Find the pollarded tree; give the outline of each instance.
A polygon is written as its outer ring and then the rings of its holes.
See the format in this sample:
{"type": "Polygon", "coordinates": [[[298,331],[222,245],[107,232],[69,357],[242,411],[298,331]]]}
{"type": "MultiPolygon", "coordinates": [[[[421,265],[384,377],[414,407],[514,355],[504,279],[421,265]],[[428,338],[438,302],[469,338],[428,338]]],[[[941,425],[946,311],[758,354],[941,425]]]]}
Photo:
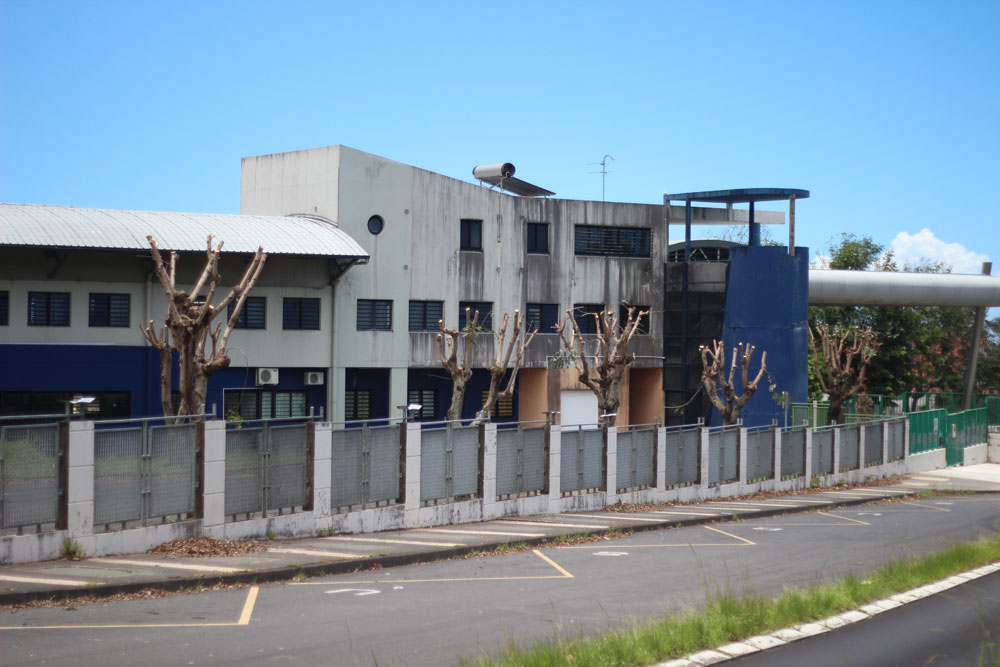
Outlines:
{"type": "MultiPolygon", "coordinates": [[[[479,324],[479,311],[466,308],[466,326],[461,330],[446,328],[440,319],[439,326],[441,331],[436,338],[440,361],[453,380],[452,400],[447,414],[449,420],[460,420],[467,384],[472,375],[473,354],[478,334],[485,331],[479,324]],[[458,350],[460,341],[464,342],[463,362],[458,362],[458,350]]],[[[525,318],[515,309],[511,337],[507,341],[508,314],[503,315],[500,328],[496,335],[496,359],[488,368],[490,375],[490,383],[486,398],[473,423],[478,424],[489,419],[498,398],[508,398],[513,395],[524,351],[531,342],[537,332],[532,332],[525,339],[521,336],[525,318]],[[510,371],[504,390],[500,391],[500,385],[509,367],[510,371]],[[515,360],[511,368],[511,357],[515,360]]]]}
{"type": "Polygon", "coordinates": [[[823,392],[828,394],[830,403],[828,417],[830,423],[842,422],[844,403],[864,387],[866,371],[869,363],[875,354],[877,346],[875,335],[871,328],[845,327],[832,327],[826,323],[808,327],[810,344],[815,361],[814,370],[815,376],[823,392]]]}
{"type": "Polygon", "coordinates": [[[599,415],[606,419],[608,424],[614,424],[620,401],[620,385],[625,372],[634,360],[634,355],[628,348],[632,339],[640,329],[644,317],[649,315],[649,310],[639,311],[636,307],[628,306],[625,324],[621,323],[617,314],[610,310],[597,313],[585,313],[581,317],[594,317],[596,334],[584,338],[573,310],[567,310],[567,320],[554,327],[560,336],[566,353],[572,361],[578,373],[578,380],[594,393],[597,398],[599,415]],[[570,325],[569,333],[566,326],[570,325]]]}
{"type": "Polygon", "coordinates": [[[702,361],[702,384],[707,396],[720,415],[724,425],[737,424],[742,409],[756,391],[761,380],[767,371],[766,362],[767,351],[762,352],[760,369],[753,380],[749,380],[750,367],[756,348],[752,345],[741,342],[733,350],[728,374],[725,373],[725,348],[722,340],[714,340],[712,346],[700,346],[702,361]],[[735,388],[735,374],[738,364],[741,370],[740,378],[743,393],[737,396],[735,388]],[[721,389],[722,396],[718,395],[721,389]]]}
{"type": "Polygon", "coordinates": [[[149,343],[158,350],[161,361],[161,401],[164,416],[201,415],[204,411],[208,380],[213,373],[229,366],[230,360],[227,354],[228,339],[237,321],[248,294],[258,280],[267,256],[259,246],[241,277],[218,304],[212,304],[221,280],[218,265],[223,244],[222,240],[213,250],[211,234],[208,238],[205,264],[192,289],[188,291],[177,288],[177,252],[170,251],[169,261],[165,261],[153,237],[147,235],[157,276],[166,294],[168,307],[163,326],[157,331],[152,320],[140,329],[149,343]],[[172,354],[178,355],[180,404],[175,414],[172,405],[172,354]],[[232,303],[233,307],[225,326],[220,322],[212,323],[215,317],[232,303]]]}

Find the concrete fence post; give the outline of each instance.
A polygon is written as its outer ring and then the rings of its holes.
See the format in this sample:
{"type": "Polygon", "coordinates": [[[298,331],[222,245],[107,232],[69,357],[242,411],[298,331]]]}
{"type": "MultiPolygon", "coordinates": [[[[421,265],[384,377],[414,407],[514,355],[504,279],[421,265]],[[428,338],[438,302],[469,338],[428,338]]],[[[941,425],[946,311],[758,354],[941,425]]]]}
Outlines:
{"type": "Polygon", "coordinates": [[[658,494],[666,491],[666,453],[667,439],[666,434],[667,432],[665,427],[656,428],[656,448],[657,456],[656,460],[657,464],[656,468],[656,490],[658,494]]]}
{"type": "Polygon", "coordinates": [[[482,506],[483,519],[489,519],[498,516],[497,497],[497,425],[491,422],[484,424],[483,433],[482,506]]]}
{"type": "Polygon", "coordinates": [[[773,476],[776,486],[782,481],[782,429],[775,425],[772,429],[773,437],[773,476]]]}
{"type": "Polygon", "coordinates": [[[840,445],[841,441],[841,427],[834,427],[831,429],[833,434],[832,440],[833,452],[833,466],[832,475],[839,475],[841,468],[840,455],[841,449],[840,445]]]}
{"type": "Polygon", "coordinates": [[[860,423],[855,426],[858,432],[858,457],[859,461],[857,471],[857,477],[855,481],[862,482],[864,478],[864,474],[866,455],[866,441],[865,432],[866,430],[860,423]]]}
{"type": "Polygon", "coordinates": [[[604,428],[606,453],[605,466],[606,473],[605,486],[605,500],[606,504],[612,504],[617,501],[618,497],[617,470],[617,426],[611,425],[604,428]]]}
{"type": "Polygon", "coordinates": [[[405,517],[404,522],[407,527],[416,527],[419,523],[419,512],[421,505],[420,495],[421,481],[421,424],[416,422],[405,422],[400,424],[400,429],[404,431],[405,445],[405,490],[404,509],[405,517]]]}
{"type": "Polygon", "coordinates": [[[882,455],[881,460],[883,466],[887,465],[889,460],[889,422],[884,420],[883,420],[881,425],[882,429],[882,455]]]}
{"type": "Polygon", "coordinates": [[[70,421],[68,431],[66,500],[66,536],[76,541],[85,553],[93,553],[94,545],[93,529],[95,492],[94,485],[94,423],[90,421],[70,421]]]}
{"type": "Polygon", "coordinates": [[[220,525],[225,524],[225,469],[226,447],[226,422],[221,420],[203,421],[204,433],[204,450],[203,463],[204,467],[202,492],[203,496],[203,512],[202,519],[204,527],[220,525]]]}
{"type": "Polygon", "coordinates": [[[549,504],[549,513],[559,513],[561,510],[561,488],[560,484],[561,458],[561,433],[560,426],[556,424],[552,424],[548,426],[549,432],[549,478],[548,482],[549,504]]]}
{"type": "Polygon", "coordinates": [[[813,458],[814,460],[813,441],[813,428],[807,427],[804,431],[804,470],[803,470],[806,488],[810,487],[814,467],[813,458]]]}
{"type": "Polygon", "coordinates": [[[738,429],[738,474],[740,493],[743,493],[744,488],[747,484],[747,473],[748,463],[747,459],[748,447],[748,430],[745,426],[738,429]]]}
{"type": "Polygon", "coordinates": [[[332,456],[332,445],[333,433],[332,424],[328,422],[319,422],[314,424],[312,509],[314,518],[325,518],[331,516],[332,456]]]}
{"type": "Polygon", "coordinates": [[[699,484],[700,490],[703,495],[706,493],[709,486],[710,474],[710,447],[709,428],[704,426],[699,428],[699,444],[700,461],[699,484]]]}

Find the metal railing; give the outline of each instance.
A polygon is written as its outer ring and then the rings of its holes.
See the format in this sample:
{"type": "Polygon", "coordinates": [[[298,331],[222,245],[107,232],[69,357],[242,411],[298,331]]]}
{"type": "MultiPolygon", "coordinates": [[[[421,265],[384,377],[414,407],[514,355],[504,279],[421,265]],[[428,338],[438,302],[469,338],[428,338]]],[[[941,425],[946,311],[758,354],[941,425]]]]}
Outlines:
{"type": "Polygon", "coordinates": [[[298,417],[263,420],[244,420],[234,423],[228,423],[225,435],[225,513],[230,521],[303,510],[311,504],[312,481],[310,477],[312,448],[310,430],[314,424],[298,417]]]}
{"type": "Polygon", "coordinates": [[[348,512],[352,510],[384,506],[401,502],[403,497],[401,466],[401,425],[397,424],[363,425],[346,424],[344,429],[332,430],[331,471],[331,509],[336,512],[348,512]]]}
{"type": "Polygon", "coordinates": [[[631,425],[628,429],[617,431],[616,472],[616,484],[618,492],[632,491],[652,487],[656,485],[656,465],[657,433],[658,423],[641,425],[631,425]]]}
{"type": "Polygon", "coordinates": [[[59,443],[61,426],[57,423],[43,424],[8,424],[0,425],[0,523],[0,528],[4,533],[13,530],[22,535],[26,528],[33,528],[35,532],[53,529],[59,518],[60,502],[64,492],[60,482],[61,449],[59,443]]]}
{"type": "Polygon", "coordinates": [[[560,475],[560,493],[564,496],[600,491],[604,488],[605,478],[605,448],[606,438],[605,429],[595,425],[561,426],[560,475]]]}
{"type": "Polygon", "coordinates": [[[423,506],[472,499],[480,493],[480,457],[481,447],[479,426],[462,426],[447,421],[421,425],[421,456],[420,499],[423,506]]]}
{"type": "Polygon", "coordinates": [[[549,429],[546,422],[526,422],[517,424],[516,427],[498,428],[496,434],[496,491],[498,499],[507,499],[522,496],[529,496],[548,492],[549,429]]]}

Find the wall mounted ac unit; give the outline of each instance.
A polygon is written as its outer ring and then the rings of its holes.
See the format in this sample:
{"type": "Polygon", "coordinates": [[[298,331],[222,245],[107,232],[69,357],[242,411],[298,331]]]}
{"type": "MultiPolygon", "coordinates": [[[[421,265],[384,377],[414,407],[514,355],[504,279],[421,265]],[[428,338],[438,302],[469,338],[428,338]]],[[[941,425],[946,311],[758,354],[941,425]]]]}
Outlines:
{"type": "Polygon", "coordinates": [[[304,384],[309,386],[322,385],[324,384],[324,373],[319,371],[310,371],[304,373],[304,384]]]}
{"type": "Polygon", "coordinates": [[[278,383],[279,373],[277,368],[258,368],[256,372],[256,385],[275,385],[278,383]]]}

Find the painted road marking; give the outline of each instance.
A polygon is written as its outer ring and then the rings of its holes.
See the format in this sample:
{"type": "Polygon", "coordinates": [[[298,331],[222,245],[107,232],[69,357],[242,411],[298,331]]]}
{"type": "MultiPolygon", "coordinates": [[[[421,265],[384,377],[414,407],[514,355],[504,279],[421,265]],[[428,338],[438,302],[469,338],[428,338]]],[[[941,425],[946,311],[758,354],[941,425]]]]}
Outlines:
{"type": "Polygon", "coordinates": [[[932,476],[920,475],[915,475],[908,478],[910,479],[926,481],[948,481],[947,477],[932,476]]]}
{"type": "Polygon", "coordinates": [[[605,529],[612,528],[608,525],[587,524],[579,523],[562,523],[539,521],[503,520],[493,522],[500,524],[522,525],[539,526],[562,528],[582,528],[605,529]]]}
{"type": "Polygon", "coordinates": [[[372,554],[365,554],[363,555],[321,550],[286,548],[269,548],[267,553],[276,553],[315,556],[319,556],[336,558],[353,559],[370,557],[372,554]]]}
{"type": "Polygon", "coordinates": [[[546,533],[534,533],[484,530],[442,529],[444,528],[427,528],[418,530],[421,532],[457,534],[472,535],[497,536],[532,537],[544,537],[546,533]]]}
{"type": "Polygon", "coordinates": [[[288,582],[292,586],[329,586],[338,584],[347,585],[367,585],[390,584],[398,585],[403,584],[430,583],[478,582],[487,581],[513,581],[574,578],[574,576],[553,560],[538,550],[531,550],[532,553],[556,570],[560,574],[556,575],[499,576],[495,577],[470,577],[427,579],[380,579],[327,582],[316,581],[288,582]]]}
{"type": "MultiPolygon", "coordinates": [[[[648,522],[655,523],[664,523],[664,519],[644,517],[621,516],[614,512],[613,515],[607,517],[608,519],[622,521],[648,522]]],[[[589,515],[579,514],[578,516],[589,518],[605,518],[604,516],[598,515],[589,515]]]]}
{"type": "Polygon", "coordinates": [[[85,582],[76,580],[58,579],[36,577],[32,577],[9,575],[0,575],[0,581],[7,581],[21,583],[30,583],[54,585],[65,586],[88,586],[96,584],[100,582],[85,582]]]}
{"type": "Polygon", "coordinates": [[[652,511],[653,514],[675,515],[692,516],[701,516],[716,517],[726,515],[722,512],[701,512],[679,511],[670,511],[661,510],[657,511],[652,511]]]}
{"type": "Polygon", "coordinates": [[[760,502],[740,502],[734,501],[732,502],[719,502],[713,503],[713,506],[720,507],[724,507],[728,509],[743,508],[750,510],[750,508],[759,507],[771,508],[788,507],[787,505],[779,505],[760,502]]]}
{"type": "Polygon", "coordinates": [[[911,482],[912,487],[913,486],[920,487],[927,487],[931,485],[927,483],[915,482],[911,482]]]}
{"type": "MultiPolygon", "coordinates": [[[[758,546],[755,542],[708,525],[701,525],[702,528],[727,536],[739,542],[738,544],[728,543],[689,543],[689,542],[674,544],[633,544],[623,545],[630,549],[641,548],[671,548],[682,547],[686,548],[695,547],[727,547],[758,546]]],[[[550,547],[557,549],[598,549],[607,550],[607,544],[585,544],[583,545],[576,545],[556,546],[550,547]]]]}
{"type": "Polygon", "coordinates": [[[186,570],[206,572],[233,573],[246,571],[245,569],[217,566],[209,566],[184,563],[175,563],[160,561],[146,561],[122,559],[103,559],[87,561],[90,564],[99,565],[108,563],[141,567],[154,567],[170,569],[186,570]]]}
{"type": "Polygon", "coordinates": [[[435,542],[411,540],[392,539],[363,538],[342,536],[320,538],[333,541],[343,541],[367,543],[394,544],[447,547],[454,547],[467,546],[463,543],[455,543],[435,542]]]}
{"type": "Polygon", "coordinates": [[[134,629],[157,628],[193,628],[216,627],[244,627],[249,625],[257,599],[259,590],[259,586],[251,586],[243,605],[238,620],[234,622],[178,623],[126,624],[90,624],[68,625],[52,625],[30,626],[25,625],[13,626],[0,626],[0,631],[19,630],[61,630],[84,629],[92,630],[97,629],[134,629]]]}
{"type": "Polygon", "coordinates": [[[360,589],[348,588],[346,589],[340,589],[325,591],[326,594],[352,593],[358,597],[381,594],[381,591],[374,589],[360,589]]]}
{"type": "MultiPolygon", "coordinates": [[[[850,525],[859,525],[870,526],[871,524],[865,521],[845,516],[840,516],[821,511],[817,511],[813,515],[826,517],[844,522],[845,523],[817,522],[782,522],[780,526],[787,527],[830,527],[850,525]]],[[[739,524],[742,527],[749,527],[754,525],[751,522],[739,524]]]]}
{"type": "Polygon", "coordinates": [[[598,551],[593,553],[594,556],[611,557],[616,557],[627,556],[629,552],[613,551],[598,551]]]}

